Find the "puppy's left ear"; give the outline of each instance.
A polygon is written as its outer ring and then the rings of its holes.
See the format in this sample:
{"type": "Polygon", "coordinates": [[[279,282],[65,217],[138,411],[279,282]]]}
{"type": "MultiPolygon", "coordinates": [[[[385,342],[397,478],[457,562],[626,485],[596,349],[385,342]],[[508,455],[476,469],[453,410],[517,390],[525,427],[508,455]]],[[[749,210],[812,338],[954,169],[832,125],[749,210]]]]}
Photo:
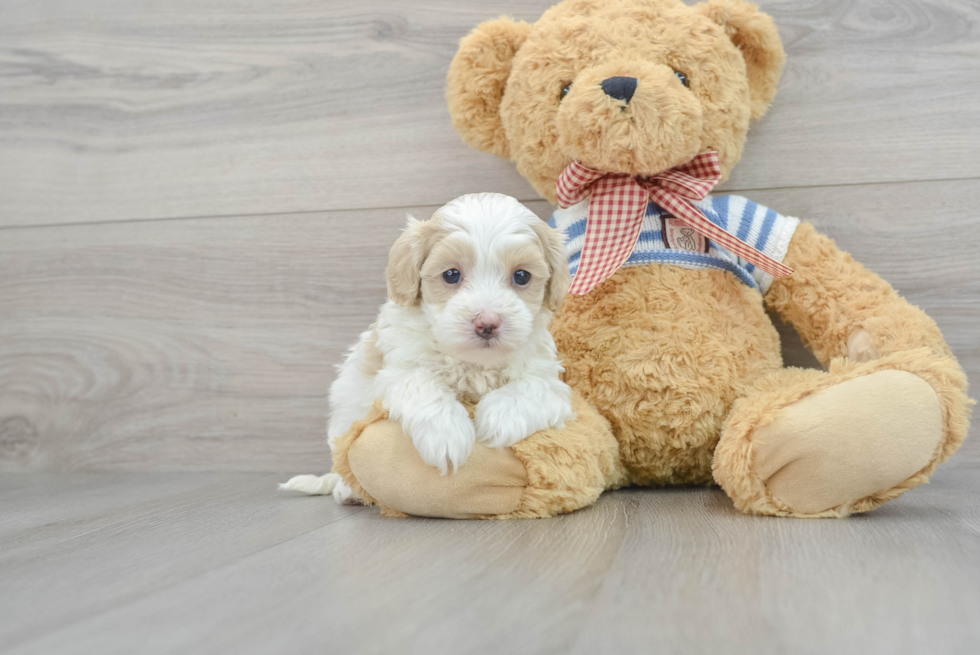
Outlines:
{"type": "Polygon", "coordinates": [[[568,265],[568,260],[563,236],[559,231],[552,228],[542,221],[538,221],[533,228],[540,242],[551,273],[545,292],[544,303],[547,308],[554,312],[559,310],[570,286],[571,278],[568,265]]]}
{"type": "Polygon", "coordinates": [[[765,114],[774,98],[785,61],[785,52],[775,24],[771,17],[759,10],[758,6],[744,0],[710,0],[694,6],[710,19],[723,27],[729,37],[742,53],[747,69],[751,100],[751,118],[756,121],[765,114]]]}
{"type": "Polygon", "coordinates": [[[424,258],[421,230],[422,222],[410,216],[407,226],[391,248],[386,272],[388,297],[397,304],[407,306],[418,304],[420,300],[421,288],[421,278],[420,273],[424,258]]]}

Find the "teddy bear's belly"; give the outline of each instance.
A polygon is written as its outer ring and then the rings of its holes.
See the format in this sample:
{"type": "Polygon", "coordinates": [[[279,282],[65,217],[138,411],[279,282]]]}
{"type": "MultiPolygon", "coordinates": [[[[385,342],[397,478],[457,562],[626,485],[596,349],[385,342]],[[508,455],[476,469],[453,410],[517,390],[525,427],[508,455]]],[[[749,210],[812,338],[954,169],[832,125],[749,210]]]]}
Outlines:
{"type": "Polygon", "coordinates": [[[740,283],[733,275],[719,270],[692,270],[668,265],[654,264],[625,268],[584,296],[567,296],[562,312],[551,325],[566,371],[566,382],[584,394],[610,422],[620,443],[621,454],[634,484],[710,483],[712,455],[723,422],[732,404],[758,376],[782,366],[779,336],[765,312],[759,292],[740,283]]]}

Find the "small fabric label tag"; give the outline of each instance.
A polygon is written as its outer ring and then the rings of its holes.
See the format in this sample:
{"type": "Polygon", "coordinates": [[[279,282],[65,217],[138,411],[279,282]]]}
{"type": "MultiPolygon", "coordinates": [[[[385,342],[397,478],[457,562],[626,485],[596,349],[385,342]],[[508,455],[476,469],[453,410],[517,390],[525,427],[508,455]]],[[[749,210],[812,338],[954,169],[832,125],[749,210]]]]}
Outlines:
{"type": "Polygon", "coordinates": [[[673,216],[661,215],[662,235],[665,246],[669,249],[707,253],[709,249],[709,242],[705,237],[681,219],[673,216]]]}

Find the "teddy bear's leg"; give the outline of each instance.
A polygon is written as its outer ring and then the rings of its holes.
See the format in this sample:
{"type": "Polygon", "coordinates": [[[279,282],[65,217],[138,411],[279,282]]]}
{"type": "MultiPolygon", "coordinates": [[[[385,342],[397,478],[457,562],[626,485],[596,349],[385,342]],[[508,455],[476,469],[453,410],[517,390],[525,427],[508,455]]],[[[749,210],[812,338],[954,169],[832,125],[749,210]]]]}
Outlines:
{"type": "Polygon", "coordinates": [[[793,239],[786,260],[797,272],[773,283],[766,301],[794,325],[828,371],[789,369],[773,372],[755,381],[751,391],[733,405],[715,452],[713,471],[716,479],[743,512],[804,517],[841,516],[873,509],[927,480],[937,466],[953,454],[966,436],[970,402],[966,395],[966,378],[932,319],[900,297],[889,285],[859,264],[807,224],[802,224],[793,239]]]}
{"type": "Polygon", "coordinates": [[[467,461],[454,473],[444,476],[421,460],[411,440],[380,406],[376,406],[365,420],[355,424],[350,431],[335,443],[333,468],[366,504],[379,504],[386,515],[411,515],[450,518],[526,518],[551,516],[572,511],[593,504],[603,490],[624,485],[626,476],[619,458],[618,445],[606,420],[577,393],[572,401],[577,416],[562,428],[545,430],[534,434],[511,448],[495,449],[478,442],[467,461]]]}

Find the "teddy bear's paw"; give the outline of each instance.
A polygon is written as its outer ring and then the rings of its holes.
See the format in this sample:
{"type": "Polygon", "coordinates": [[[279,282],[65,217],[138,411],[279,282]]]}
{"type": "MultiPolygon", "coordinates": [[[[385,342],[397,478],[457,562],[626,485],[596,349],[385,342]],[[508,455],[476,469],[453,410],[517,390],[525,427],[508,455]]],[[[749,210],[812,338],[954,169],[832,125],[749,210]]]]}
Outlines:
{"type": "Polygon", "coordinates": [[[408,515],[450,518],[472,518],[491,517],[511,514],[520,508],[529,482],[525,466],[512,449],[491,449],[480,443],[475,443],[467,460],[453,475],[441,475],[437,469],[423,462],[415,446],[398,421],[384,420],[368,425],[352,443],[347,454],[351,474],[367,497],[382,506],[408,515]]]}
{"type": "Polygon", "coordinates": [[[752,456],[755,472],[777,504],[799,516],[819,514],[893,489],[927,466],[936,456],[943,433],[942,413],[937,395],[928,383],[912,373],[896,370],[885,370],[849,380],[810,395],[780,410],[771,422],[756,430],[752,440],[752,456]]]}
{"type": "Polygon", "coordinates": [[[870,334],[862,328],[859,328],[850,334],[847,344],[847,358],[857,362],[866,362],[875,360],[880,357],[879,351],[870,334]]]}

